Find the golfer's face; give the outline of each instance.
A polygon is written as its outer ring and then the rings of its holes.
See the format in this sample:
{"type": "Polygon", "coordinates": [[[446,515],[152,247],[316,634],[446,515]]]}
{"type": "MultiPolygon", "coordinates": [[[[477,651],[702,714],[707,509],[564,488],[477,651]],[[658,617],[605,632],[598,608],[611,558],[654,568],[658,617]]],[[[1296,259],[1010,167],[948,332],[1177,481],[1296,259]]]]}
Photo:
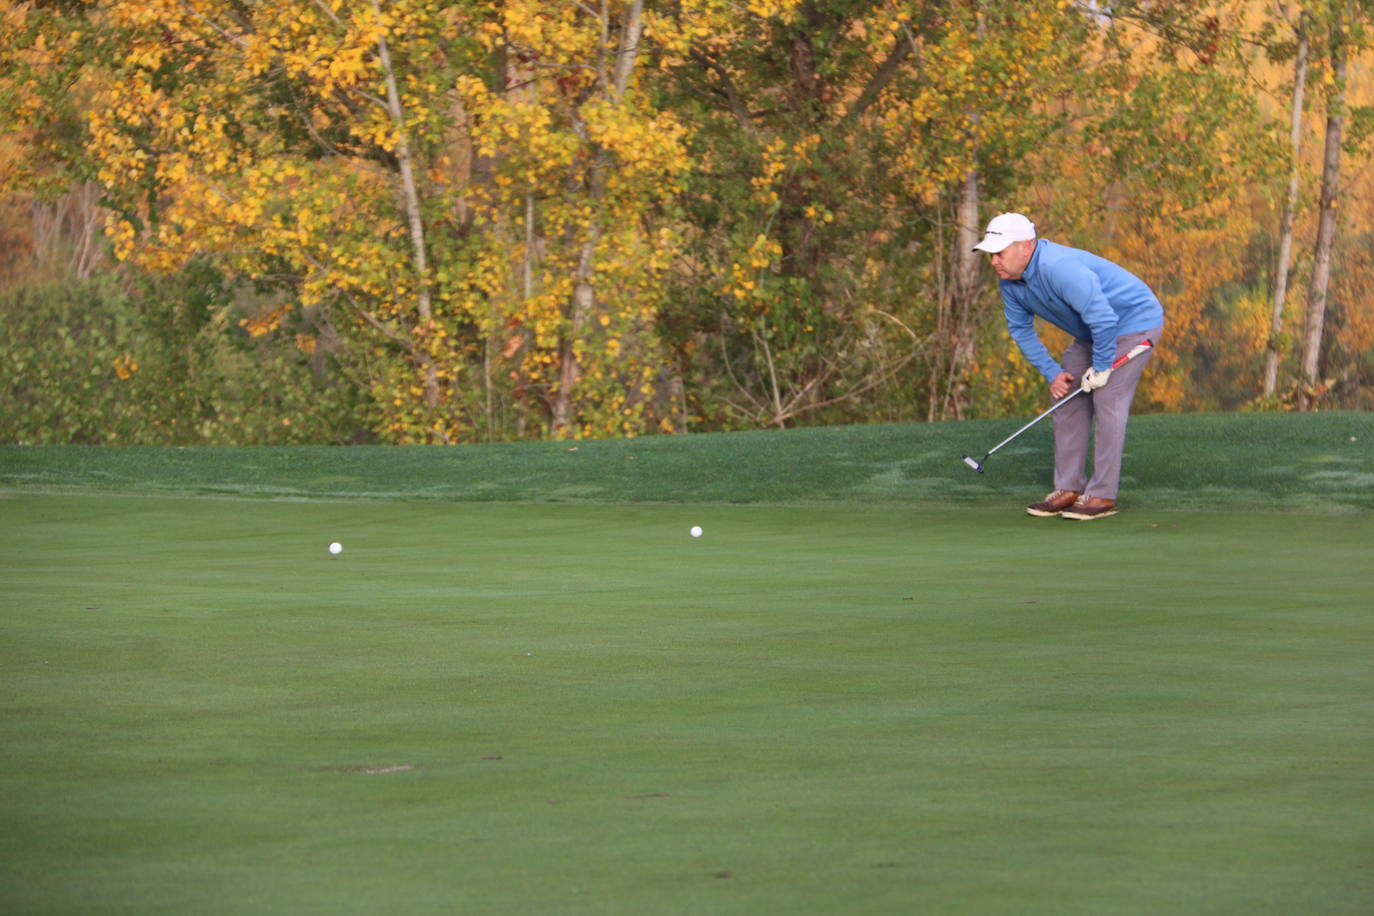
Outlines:
{"type": "Polygon", "coordinates": [[[994,270],[1001,280],[1016,280],[1020,279],[1030,260],[1034,250],[1035,241],[1019,241],[1013,243],[1001,251],[991,255],[991,263],[994,270]]]}

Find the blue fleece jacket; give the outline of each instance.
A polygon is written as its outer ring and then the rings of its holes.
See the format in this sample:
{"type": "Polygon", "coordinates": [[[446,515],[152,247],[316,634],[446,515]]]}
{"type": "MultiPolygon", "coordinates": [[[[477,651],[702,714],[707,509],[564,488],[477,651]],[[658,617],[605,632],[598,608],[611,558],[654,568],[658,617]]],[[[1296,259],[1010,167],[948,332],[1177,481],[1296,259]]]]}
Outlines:
{"type": "Polygon", "coordinates": [[[1111,261],[1091,253],[1040,239],[1021,279],[999,281],[1009,334],[1030,362],[1050,381],[1063,370],[1036,334],[1033,320],[1038,316],[1081,340],[1092,342],[1093,367],[1101,371],[1110,367],[1115,357],[1116,337],[1163,327],[1164,311],[1157,297],[1142,280],[1111,261]]]}

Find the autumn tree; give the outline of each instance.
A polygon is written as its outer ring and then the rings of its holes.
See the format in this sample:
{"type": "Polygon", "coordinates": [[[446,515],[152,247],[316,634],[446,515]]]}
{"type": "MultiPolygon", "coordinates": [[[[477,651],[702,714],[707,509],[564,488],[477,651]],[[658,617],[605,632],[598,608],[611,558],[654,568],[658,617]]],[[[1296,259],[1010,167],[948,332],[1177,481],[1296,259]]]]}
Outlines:
{"type": "Polygon", "coordinates": [[[482,227],[480,267],[466,281],[491,311],[514,397],[537,402],[541,426],[554,436],[635,434],[655,428],[661,419],[655,405],[660,362],[652,319],[674,247],[671,234],[652,226],[647,214],[674,189],[687,164],[681,142],[683,128],[670,113],[656,111],[639,87],[640,47],[646,39],[642,2],[558,6],[540,2],[508,3],[482,33],[484,45],[504,66],[495,83],[464,75],[457,84],[471,148],[473,179],[465,203],[482,227]]]}
{"type": "Polygon", "coordinates": [[[682,205],[689,235],[673,309],[663,317],[666,331],[698,404],[715,406],[719,422],[782,425],[808,415],[857,416],[871,409],[877,393],[907,404],[895,415],[910,416],[916,386],[929,388],[932,413],[958,412],[961,384],[988,313],[988,286],[971,282],[970,238],[976,230],[979,187],[1004,199],[1021,157],[1063,121],[1046,101],[1066,90],[1069,49],[1087,24],[1057,3],[1028,3],[1011,10],[982,4],[805,2],[790,20],[739,29],[672,62],[674,103],[700,126],[690,139],[703,167],[692,174],[682,205]]]}
{"type": "Polygon", "coordinates": [[[0,8],[0,193],[4,210],[0,241],[0,286],[26,278],[44,280],[67,274],[85,280],[106,263],[100,239],[104,215],[99,205],[101,191],[79,150],[82,134],[79,115],[91,89],[80,54],[74,52],[82,40],[86,19],[80,7],[56,7],[39,15],[30,5],[9,3],[0,8]]]}
{"type": "MultiPolygon", "coordinates": [[[[85,118],[85,153],[118,213],[109,228],[118,256],[147,270],[172,272],[203,256],[274,297],[244,325],[254,335],[293,333],[305,349],[328,347],[373,403],[375,430],[385,441],[458,441],[483,435],[627,435],[671,425],[659,405],[662,374],[654,317],[675,247],[673,228],[653,224],[650,213],[677,190],[685,169],[684,126],[640,87],[642,48],[652,44],[685,48],[740,18],[735,5],[713,0],[677,4],[670,18],[646,13],[641,0],[569,5],[536,0],[443,4],[431,0],[301,1],[272,7],[164,0],[95,3],[81,54],[95,87],[85,118]]],[[[760,21],[787,9],[784,0],[752,0],[745,17],[760,21]]],[[[47,16],[48,32],[61,31],[60,19],[47,16]]]]}
{"type": "Polygon", "coordinates": [[[1374,6],[1349,0],[1333,0],[1321,6],[1319,14],[1326,25],[1328,70],[1324,96],[1326,118],[1321,173],[1321,186],[1317,231],[1313,255],[1313,268],[1307,296],[1300,365],[1301,378],[1305,385],[1298,398],[1298,406],[1308,410],[1315,405],[1326,388],[1320,373],[1328,296],[1332,273],[1341,198],[1341,167],[1348,102],[1348,75],[1351,55],[1368,40],[1369,16],[1374,6]]]}
{"type": "MultiPolygon", "coordinates": [[[[970,246],[989,215],[1012,208],[1033,214],[1044,236],[1104,252],[1139,272],[1164,295],[1170,322],[1146,395],[1157,410],[1228,404],[1283,338],[1279,280],[1266,290],[1280,218],[1268,202],[1292,176],[1294,106],[1267,120],[1258,86],[1279,87],[1267,66],[1296,61],[1300,34],[1308,40],[1310,79],[1329,109],[1346,111],[1338,149],[1366,163],[1363,88],[1348,77],[1345,107],[1333,104],[1336,22],[1356,75],[1364,65],[1366,1],[1304,0],[1281,22],[1252,0],[1186,4],[1123,0],[1109,5],[1030,0],[1012,7],[979,0],[676,0],[462,0],[296,0],[272,6],[192,0],[101,0],[78,4],[8,3],[0,43],[0,183],[46,201],[21,237],[52,238],[77,273],[101,269],[90,216],[108,213],[108,243],[129,277],[221,277],[225,293],[191,326],[246,346],[285,346],[359,395],[359,418],[380,442],[448,442],[987,415],[1033,407],[1044,387],[1006,343],[994,284],[970,246]]],[[[1331,283],[1317,349],[1331,365],[1358,366],[1366,321],[1345,263],[1359,263],[1363,234],[1333,232],[1331,283]]],[[[1316,213],[1294,207],[1295,284],[1316,273],[1316,213]]],[[[120,366],[155,364],[122,352],[120,366]]]]}
{"type": "Polygon", "coordinates": [[[1152,409],[1178,409],[1206,398],[1194,373],[1215,361],[1212,348],[1218,339],[1234,340],[1238,330],[1226,327],[1219,298],[1253,283],[1253,264],[1236,254],[1253,242],[1257,228],[1256,188],[1264,186],[1284,158],[1254,92],[1250,58],[1255,52],[1246,9],[1239,3],[1167,4],[1123,2],[1094,20],[1101,42],[1082,62],[1096,77],[1094,92],[1075,102],[1079,155],[1064,161],[1057,181],[1047,182],[1042,193],[1053,195],[1049,214],[1067,240],[1102,253],[1141,275],[1159,294],[1166,308],[1165,341],[1151,362],[1151,381],[1140,396],[1152,409]]]}
{"type": "Polygon", "coordinates": [[[147,270],[172,273],[203,257],[270,295],[266,309],[243,322],[252,336],[290,330],[306,352],[330,341],[343,350],[356,382],[371,393],[383,437],[400,440],[453,438],[455,418],[442,402],[460,374],[450,339],[462,317],[437,308],[424,226],[436,199],[428,195],[423,167],[439,147],[445,119],[427,103],[448,79],[448,63],[474,48],[461,37],[457,14],[440,15],[426,3],[352,5],[301,3],[284,9],[150,1],[97,5],[85,51],[95,90],[86,121],[88,155],[116,213],[108,227],[118,256],[147,270]],[[392,35],[405,35],[404,48],[393,47],[392,35]]]}
{"type": "MultiPolygon", "coordinates": [[[[1349,69],[1370,46],[1368,29],[1371,7],[1368,3],[1324,2],[1277,3],[1258,31],[1270,61],[1281,63],[1292,60],[1292,80],[1288,107],[1289,143],[1289,180],[1280,218],[1268,338],[1264,350],[1260,403],[1271,403],[1279,395],[1306,407],[1315,403],[1327,386],[1318,376],[1325,328],[1328,294],[1341,252],[1336,240],[1342,206],[1341,161],[1343,154],[1360,154],[1360,146],[1374,111],[1368,96],[1352,95],[1349,69]],[[1292,251],[1300,213],[1300,192],[1305,174],[1320,174],[1319,200],[1305,312],[1300,335],[1299,383],[1296,391],[1283,396],[1278,385],[1281,366],[1287,351],[1285,327],[1292,251]],[[1325,116],[1320,161],[1314,165],[1304,160],[1302,142],[1308,130],[1306,91],[1308,82],[1316,82],[1325,116]],[[1356,126],[1353,144],[1345,135],[1347,120],[1356,126]]],[[[1346,255],[1358,258],[1357,248],[1346,255]]]]}

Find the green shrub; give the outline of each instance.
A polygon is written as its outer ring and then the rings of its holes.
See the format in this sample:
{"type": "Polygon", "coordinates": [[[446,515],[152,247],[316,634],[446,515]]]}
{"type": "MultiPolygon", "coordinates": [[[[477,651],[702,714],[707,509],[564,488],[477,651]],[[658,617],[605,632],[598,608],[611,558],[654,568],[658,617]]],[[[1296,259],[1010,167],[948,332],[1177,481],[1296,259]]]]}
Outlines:
{"type": "Polygon", "coordinates": [[[363,439],[353,420],[356,398],[351,387],[330,378],[327,364],[296,349],[293,334],[253,339],[238,326],[236,299],[214,271],[193,265],[176,277],[137,283],[122,282],[114,275],[16,287],[0,294],[0,442],[42,444],[274,444],[348,442],[363,439]]]}

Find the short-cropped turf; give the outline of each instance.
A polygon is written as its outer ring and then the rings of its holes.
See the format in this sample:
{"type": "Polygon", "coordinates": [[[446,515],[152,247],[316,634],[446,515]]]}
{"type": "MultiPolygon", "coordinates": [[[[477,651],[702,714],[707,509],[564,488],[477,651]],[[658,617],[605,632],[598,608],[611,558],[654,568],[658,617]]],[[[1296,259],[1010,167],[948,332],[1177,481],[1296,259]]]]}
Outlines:
{"type": "Polygon", "coordinates": [[[891,428],[742,436],[736,495],[694,500],[667,473],[657,501],[615,501],[595,478],[555,475],[556,460],[618,461],[628,494],[648,493],[663,467],[691,467],[671,440],[528,446],[541,501],[437,499],[434,487],[518,489],[517,472],[449,477],[469,459],[461,450],[366,450],[377,462],[409,462],[410,476],[382,476],[350,450],[161,454],[164,478],[118,469],[134,453],[47,449],[48,472],[21,448],[0,455],[0,912],[661,913],[1365,913],[1374,894],[1374,781],[1369,670],[1374,512],[1324,495],[1332,474],[1370,474],[1371,436],[1289,431],[1292,449],[1199,437],[1218,451],[1145,460],[1161,491],[1206,461],[1235,471],[1189,511],[1143,505],[1099,525],[1043,524],[1022,507],[1046,489],[1036,478],[936,509],[874,495],[901,483],[843,468],[926,468],[924,453],[938,451],[951,477],[1002,487],[996,474],[970,475],[957,456],[993,425],[940,442],[925,428],[907,466],[882,441],[891,428]],[[796,441],[834,459],[809,501],[793,481],[777,484],[782,504],[747,487],[757,456],[796,441]],[[1276,479],[1287,492],[1286,511],[1256,511],[1252,497],[1276,479]],[[1086,567],[1111,571],[1098,589],[1083,579],[1086,567]],[[200,461],[226,467],[221,488],[200,461]]]}

